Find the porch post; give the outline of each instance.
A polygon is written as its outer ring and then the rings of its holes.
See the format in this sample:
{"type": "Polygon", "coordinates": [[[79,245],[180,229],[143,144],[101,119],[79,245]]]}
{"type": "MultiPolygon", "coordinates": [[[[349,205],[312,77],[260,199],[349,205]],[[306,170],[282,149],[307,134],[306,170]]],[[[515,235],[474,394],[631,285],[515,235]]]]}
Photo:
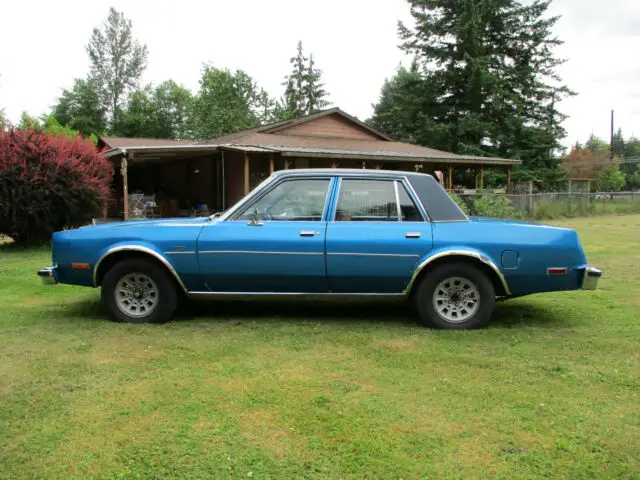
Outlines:
{"type": "Polygon", "coordinates": [[[511,189],[511,167],[507,167],[507,193],[509,193],[511,189]]]}
{"type": "Polygon", "coordinates": [[[450,164],[447,168],[448,168],[448,187],[449,191],[453,190],[452,180],[452,176],[453,168],[450,164]]]}
{"type": "Polygon", "coordinates": [[[275,154],[271,153],[269,155],[269,173],[272,174],[273,174],[275,169],[274,162],[274,155],[275,154]]]}
{"type": "Polygon", "coordinates": [[[123,186],[123,218],[125,221],[128,220],[129,213],[128,210],[128,174],[127,169],[128,165],[127,156],[126,152],[122,159],[121,164],[121,171],[123,186]]]}
{"type": "Polygon", "coordinates": [[[244,193],[246,196],[249,192],[250,185],[249,166],[249,157],[247,152],[245,152],[244,155],[244,193]]]}
{"type": "Polygon", "coordinates": [[[479,172],[479,181],[480,189],[483,189],[484,187],[484,181],[483,168],[481,165],[479,172]]]}

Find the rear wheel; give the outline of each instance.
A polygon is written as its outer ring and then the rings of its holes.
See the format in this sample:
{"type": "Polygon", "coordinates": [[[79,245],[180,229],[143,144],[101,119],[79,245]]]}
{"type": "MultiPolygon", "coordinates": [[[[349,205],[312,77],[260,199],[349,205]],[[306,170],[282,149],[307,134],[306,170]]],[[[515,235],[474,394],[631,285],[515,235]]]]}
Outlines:
{"type": "Polygon", "coordinates": [[[495,304],[495,290],[491,281],[483,272],[473,265],[462,262],[439,265],[425,275],[418,286],[414,299],[420,318],[420,323],[429,327],[445,329],[472,329],[485,327],[490,322],[495,304]]]}
{"type": "Polygon", "coordinates": [[[161,323],[169,320],[177,307],[178,297],[174,281],[164,269],[151,261],[136,258],[121,261],[115,264],[106,274],[102,283],[102,304],[112,320],[120,322],[135,323],[161,323]]]}

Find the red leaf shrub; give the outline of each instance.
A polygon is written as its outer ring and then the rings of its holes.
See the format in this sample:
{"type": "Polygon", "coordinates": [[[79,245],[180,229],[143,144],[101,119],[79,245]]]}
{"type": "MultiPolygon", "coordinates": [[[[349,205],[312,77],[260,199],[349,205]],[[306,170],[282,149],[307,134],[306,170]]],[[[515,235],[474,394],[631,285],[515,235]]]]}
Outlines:
{"type": "Polygon", "coordinates": [[[95,215],[100,214],[110,194],[109,187],[112,180],[113,170],[111,163],[91,142],[78,137],[72,138],[37,132],[30,130],[11,129],[7,131],[0,130],[0,232],[13,238],[15,242],[30,243],[41,243],[49,239],[53,232],[69,227],[75,227],[88,223],[95,215]]]}

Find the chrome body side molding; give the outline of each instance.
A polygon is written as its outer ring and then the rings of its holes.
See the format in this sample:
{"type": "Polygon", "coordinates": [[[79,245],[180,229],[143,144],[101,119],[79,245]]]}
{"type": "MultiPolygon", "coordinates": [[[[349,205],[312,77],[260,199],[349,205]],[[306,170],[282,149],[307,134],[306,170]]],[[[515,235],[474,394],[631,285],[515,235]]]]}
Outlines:
{"type": "Polygon", "coordinates": [[[93,282],[95,287],[98,287],[98,281],[97,276],[100,264],[110,255],[117,252],[127,251],[140,252],[150,255],[160,261],[172,274],[183,291],[187,293],[187,289],[176,271],[166,258],[154,250],[147,247],[136,245],[122,245],[120,246],[114,247],[106,251],[98,260],[94,265],[93,276],[93,282]]]}
{"type": "Polygon", "coordinates": [[[241,254],[264,255],[304,255],[321,256],[325,253],[317,252],[300,252],[278,251],[262,251],[254,250],[256,251],[246,250],[205,250],[203,251],[199,251],[198,255],[230,254],[241,254]]]}
{"type": "Polygon", "coordinates": [[[448,250],[432,255],[417,266],[404,292],[408,297],[419,275],[423,269],[433,262],[441,258],[451,256],[464,256],[474,258],[489,266],[497,275],[500,280],[505,292],[507,296],[511,295],[506,279],[498,267],[493,261],[477,252],[465,250],[448,250]]]}
{"type": "Polygon", "coordinates": [[[297,299],[316,300],[336,298],[345,299],[351,298],[356,299],[372,298],[383,299],[405,299],[405,293],[336,293],[332,292],[320,293],[294,292],[232,292],[212,291],[208,292],[200,291],[187,292],[190,299],[209,300],[224,298],[230,298],[239,297],[257,299],[266,298],[264,299],[288,298],[297,299]]]}

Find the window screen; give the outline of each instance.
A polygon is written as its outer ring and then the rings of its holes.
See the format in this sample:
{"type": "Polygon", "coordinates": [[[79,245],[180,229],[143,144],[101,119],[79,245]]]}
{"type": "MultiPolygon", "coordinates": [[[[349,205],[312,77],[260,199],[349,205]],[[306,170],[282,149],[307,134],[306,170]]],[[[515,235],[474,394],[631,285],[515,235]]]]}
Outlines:
{"type": "Polygon", "coordinates": [[[335,221],[398,221],[398,215],[394,185],[394,181],[378,180],[359,180],[343,179],[341,185],[336,210],[335,221]]]}

